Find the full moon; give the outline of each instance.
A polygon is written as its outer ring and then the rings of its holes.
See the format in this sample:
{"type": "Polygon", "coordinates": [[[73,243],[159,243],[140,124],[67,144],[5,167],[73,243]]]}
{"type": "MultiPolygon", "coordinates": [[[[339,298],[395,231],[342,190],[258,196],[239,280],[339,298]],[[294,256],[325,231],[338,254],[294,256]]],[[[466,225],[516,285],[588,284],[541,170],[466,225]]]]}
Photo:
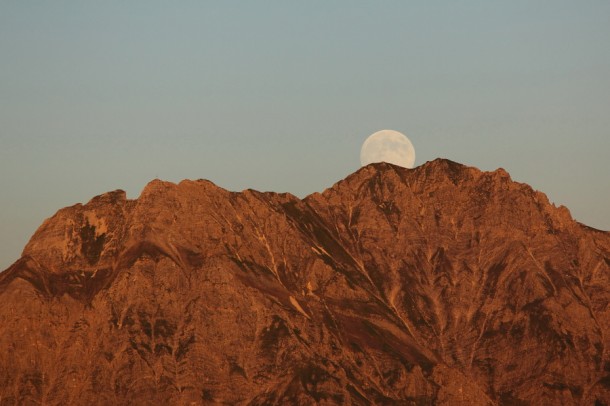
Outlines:
{"type": "Polygon", "coordinates": [[[415,150],[409,139],[403,134],[397,131],[391,130],[381,130],[371,135],[366,139],[361,148],[360,159],[362,166],[378,162],[385,162],[401,166],[407,168],[412,168],[415,161],[415,150]]]}

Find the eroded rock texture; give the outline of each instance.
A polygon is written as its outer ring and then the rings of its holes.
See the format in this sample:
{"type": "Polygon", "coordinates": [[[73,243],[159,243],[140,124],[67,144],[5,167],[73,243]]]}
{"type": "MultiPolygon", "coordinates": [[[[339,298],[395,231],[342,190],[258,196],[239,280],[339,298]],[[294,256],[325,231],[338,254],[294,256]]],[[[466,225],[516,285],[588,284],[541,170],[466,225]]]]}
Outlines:
{"type": "Polygon", "coordinates": [[[324,192],[301,200],[289,194],[226,191],[207,181],[150,182],[137,200],[127,200],[122,190],[104,194],[85,204],[62,209],[39,228],[16,263],[0,275],[0,404],[369,404],[466,405],[563,404],[610,405],[610,235],[574,222],[566,208],[554,208],[544,195],[512,180],[505,171],[484,172],[445,160],[437,160],[409,170],[386,164],[368,165],[324,192]]]}

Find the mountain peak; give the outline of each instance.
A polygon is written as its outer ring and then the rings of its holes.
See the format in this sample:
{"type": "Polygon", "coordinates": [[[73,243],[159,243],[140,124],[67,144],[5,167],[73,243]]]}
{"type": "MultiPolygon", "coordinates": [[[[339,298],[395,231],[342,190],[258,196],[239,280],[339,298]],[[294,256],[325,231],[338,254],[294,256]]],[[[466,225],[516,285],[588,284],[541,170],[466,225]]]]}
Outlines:
{"type": "Polygon", "coordinates": [[[12,349],[0,357],[0,397],[18,405],[32,399],[39,403],[117,403],[372,404],[564,404],[593,404],[610,400],[609,374],[610,316],[610,234],[579,226],[565,209],[552,206],[545,195],[511,179],[503,168],[489,173],[441,158],[411,169],[384,163],[367,165],[324,191],[301,200],[292,195],[252,191],[230,192],[204,180],[175,182],[151,181],[136,200],[127,200],[124,191],[111,192],[62,210],[44,222],[26,246],[22,258],[0,276],[0,346],[12,349]]]}
{"type": "MultiPolygon", "coordinates": [[[[389,177],[397,176],[403,178],[426,180],[429,182],[441,182],[444,180],[450,180],[454,184],[462,180],[477,178],[485,173],[476,168],[467,166],[444,158],[439,158],[427,162],[417,167],[410,169],[389,163],[384,162],[374,163],[368,165],[361,168],[346,179],[363,179],[386,174],[395,174],[389,177]]],[[[500,168],[491,173],[501,178],[505,178],[510,181],[510,176],[504,169],[500,168]]]]}
{"type": "Polygon", "coordinates": [[[89,205],[119,204],[123,204],[127,201],[126,192],[122,190],[118,189],[117,190],[109,192],[94,197],[86,204],[89,205]]]}

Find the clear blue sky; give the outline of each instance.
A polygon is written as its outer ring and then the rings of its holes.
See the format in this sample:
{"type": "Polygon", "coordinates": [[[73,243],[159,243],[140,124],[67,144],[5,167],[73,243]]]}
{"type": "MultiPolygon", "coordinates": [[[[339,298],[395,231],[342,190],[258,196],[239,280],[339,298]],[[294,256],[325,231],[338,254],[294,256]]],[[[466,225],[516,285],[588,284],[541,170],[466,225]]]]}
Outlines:
{"type": "Polygon", "coordinates": [[[299,196],[324,189],[359,168],[360,145],[369,134],[387,127],[407,134],[417,150],[417,165],[441,156],[486,170],[504,167],[514,178],[546,193],[553,202],[567,206],[577,220],[602,230],[610,227],[610,1],[391,1],[215,2],[107,1],[6,1],[0,2],[0,270],[14,262],[36,227],[62,207],[89,200],[92,196],[121,187],[133,199],[153,177],[169,180],[206,178],[230,190],[254,189],[291,192],[299,196]]]}

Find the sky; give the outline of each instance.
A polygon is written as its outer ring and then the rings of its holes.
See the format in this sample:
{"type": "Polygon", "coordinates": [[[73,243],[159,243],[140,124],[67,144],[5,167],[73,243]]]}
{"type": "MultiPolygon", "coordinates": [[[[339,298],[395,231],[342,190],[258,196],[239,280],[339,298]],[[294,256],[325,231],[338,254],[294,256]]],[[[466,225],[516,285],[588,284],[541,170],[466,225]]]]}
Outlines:
{"type": "Polygon", "coordinates": [[[292,193],[301,197],[326,188],[358,169],[360,148],[367,136],[380,129],[393,129],[408,135],[416,150],[416,166],[440,156],[485,170],[506,169],[515,181],[524,182],[547,194],[554,204],[567,206],[575,219],[597,229],[610,230],[610,1],[382,1],[179,1],[30,1],[4,0],[0,6],[0,271],[15,261],[38,226],[59,209],[116,189],[123,189],[134,199],[153,178],[175,181],[204,178],[230,190],[252,189],[292,193]]]}

